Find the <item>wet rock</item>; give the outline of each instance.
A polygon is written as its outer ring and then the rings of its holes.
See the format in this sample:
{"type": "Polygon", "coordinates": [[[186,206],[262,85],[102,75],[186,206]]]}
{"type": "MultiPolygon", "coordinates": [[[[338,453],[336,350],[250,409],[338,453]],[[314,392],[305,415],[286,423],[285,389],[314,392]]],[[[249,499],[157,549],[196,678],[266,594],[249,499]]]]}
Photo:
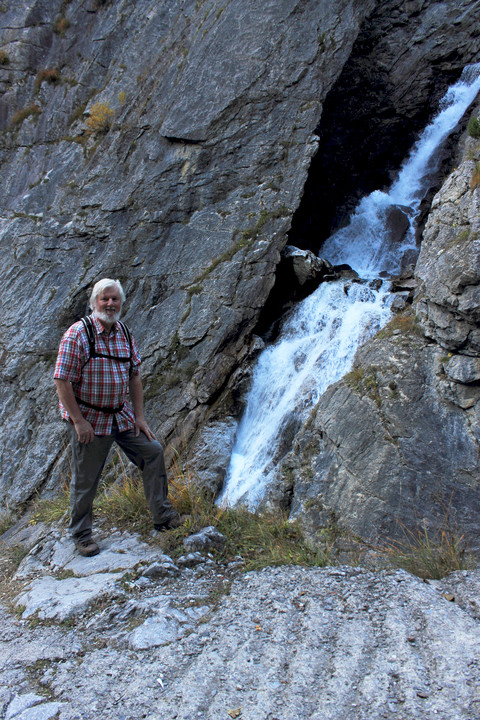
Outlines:
{"type": "Polygon", "coordinates": [[[333,271],[331,263],[318,257],[312,252],[308,250],[302,250],[293,246],[286,246],[283,250],[281,254],[283,262],[284,276],[286,273],[286,267],[288,267],[297,284],[301,287],[307,285],[312,288],[318,285],[324,275],[333,271]]]}
{"type": "Polygon", "coordinates": [[[391,305],[392,311],[396,312],[400,312],[406,309],[408,304],[409,294],[407,291],[402,293],[396,293],[391,305]]]}
{"type": "Polygon", "coordinates": [[[404,241],[405,237],[410,225],[410,221],[411,209],[403,206],[390,206],[386,212],[385,229],[389,239],[389,244],[394,246],[399,244],[404,241]]]}
{"type": "Polygon", "coordinates": [[[192,444],[190,466],[195,483],[199,478],[199,483],[212,497],[216,497],[222,488],[229,464],[232,450],[234,445],[235,435],[238,423],[234,417],[228,417],[223,420],[211,421],[205,424],[192,444]]]}

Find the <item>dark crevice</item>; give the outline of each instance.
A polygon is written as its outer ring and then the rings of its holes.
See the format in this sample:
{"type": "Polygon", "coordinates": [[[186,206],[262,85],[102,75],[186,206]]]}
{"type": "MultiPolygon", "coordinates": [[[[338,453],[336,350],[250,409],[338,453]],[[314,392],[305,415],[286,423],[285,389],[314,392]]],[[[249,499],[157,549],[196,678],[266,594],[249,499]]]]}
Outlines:
{"type": "Polygon", "coordinates": [[[389,187],[403,161],[420,133],[437,110],[437,104],[448,88],[460,75],[465,64],[471,60],[454,53],[440,62],[431,62],[426,73],[408,80],[408,87],[399,88],[388,74],[392,72],[392,67],[380,66],[377,57],[382,35],[382,19],[377,17],[367,21],[337,82],[326,97],[320,123],[315,132],[320,138],[319,148],[312,161],[300,206],[294,215],[288,243],[318,253],[325,239],[345,224],[361,198],[375,190],[389,187]]]}
{"type": "MultiPolygon", "coordinates": [[[[383,41],[382,18],[372,17],[365,24],[339,79],[326,98],[320,123],[315,132],[320,138],[319,148],[311,163],[301,202],[293,217],[287,244],[321,255],[322,243],[337,229],[347,224],[349,217],[362,198],[375,190],[388,188],[419,135],[437,112],[439,99],[460,76],[465,65],[474,60],[454,50],[441,58],[432,58],[426,70],[414,78],[405,78],[404,87],[398,87],[389,75],[395,63],[379,66],[377,45],[383,41]]],[[[255,332],[269,341],[274,339],[284,313],[314,290],[318,285],[299,289],[293,273],[282,258],[277,268],[276,281],[262,311],[255,332]]],[[[467,112],[456,132],[445,142],[420,210],[417,226],[417,237],[419,242],[434,194],[456,162],[454,147],[468,120],[467,112]]],[[[412,14],[408,22],[415,21],[412,14]]]]}

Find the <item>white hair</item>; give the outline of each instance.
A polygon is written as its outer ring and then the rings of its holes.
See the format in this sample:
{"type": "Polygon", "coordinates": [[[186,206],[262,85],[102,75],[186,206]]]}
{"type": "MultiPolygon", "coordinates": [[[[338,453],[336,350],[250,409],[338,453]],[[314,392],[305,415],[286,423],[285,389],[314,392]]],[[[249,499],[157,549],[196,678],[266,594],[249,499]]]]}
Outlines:
{"type": "Polygon", "coordinates": [[[93,287],[89,302],[91,310],[95,310],[95,302],[98,295],[108,288],[116,286],[119,291],[122,303],[123,304],[126,298],[121,282],[117,279],[103,278],[96,283],[93,287]]]}

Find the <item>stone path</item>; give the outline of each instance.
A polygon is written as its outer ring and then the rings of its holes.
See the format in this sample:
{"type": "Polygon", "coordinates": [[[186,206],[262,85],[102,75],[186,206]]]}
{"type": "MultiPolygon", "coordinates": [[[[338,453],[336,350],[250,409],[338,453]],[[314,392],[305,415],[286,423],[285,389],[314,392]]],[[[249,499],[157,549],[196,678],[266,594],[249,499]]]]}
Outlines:
{"type": "Polygon", "coordinates": [[[222,566],[207,551],[190,550],[201,545],[190,539],[189,551],[175,561],[139,538],[119,533],[100,539],[102,552],[94,558],[79,558],[61,531],[45,529],[21,564],[12,583],[13,607],[0,608],[0,718],[22,720],[97,720],[100,713],[104,720],[199,720],[305,720],[413,720],[478,720],[480,716],[480,571],[454,573],[443,581],[425,582],[402,571],[375,572],[347,566],[324,568],[281,567],[243,574],[241,559],[222,566]]]}

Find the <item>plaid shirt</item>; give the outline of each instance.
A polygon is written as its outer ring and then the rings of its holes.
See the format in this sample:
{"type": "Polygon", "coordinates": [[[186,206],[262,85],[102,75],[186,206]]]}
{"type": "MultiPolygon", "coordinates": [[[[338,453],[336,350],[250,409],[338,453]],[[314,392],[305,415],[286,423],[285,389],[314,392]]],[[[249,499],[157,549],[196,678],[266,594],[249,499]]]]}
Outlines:
{"type": "MultiPolygon", "coordinates": [[[[132,337],[132,349],[120,325],[116,322],[109,334],[95,316],[91,315],[94,328],[96,353],[126,358],[132,355],[130,363],[95,357],[91,359],[88,337],[82,321],[74,323],[63,336],[60,345],[53,378],[70,381],[83,416],[92,425],[95,435],[106,435],[111,433],[114,415],[83,406],[81,400],[97,406],[115,408],[124,406],[115,416],[120,432],[134,428],[135,418],[131,404],[127,399],[131,375],[138,374],[141,360],[137,345],[132,337]]],[[[61,416],[66,420],[71,420],[65,408],[60,401],[61,416]]]]}

